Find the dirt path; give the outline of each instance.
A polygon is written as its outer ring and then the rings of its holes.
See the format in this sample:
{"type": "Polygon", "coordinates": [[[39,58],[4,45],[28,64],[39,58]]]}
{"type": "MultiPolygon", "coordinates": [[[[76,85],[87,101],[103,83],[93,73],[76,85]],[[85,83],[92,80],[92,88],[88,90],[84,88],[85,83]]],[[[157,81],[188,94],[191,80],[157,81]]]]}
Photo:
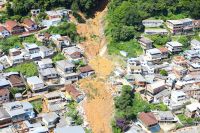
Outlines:
{"type": "Polygon", "coordinates": [[[104,35],[104,20],[106,13],[107,9],[105,8],[104,10],[96,13],[94,18],[86,20],[86,23],[82,24],[77,24],[77,27],[78,33],[86,38],[86,40],[79,45],[84,48],[86,55],[89,60],[89,65],[94,69],[96,73],[96,77],[84,79],[79,81],[78,83],[81,89],[86,93],[87,97],[87,98],[83,104],[83,106],[87,120],[89,123],[89,125],[94,133],[112,133],[111,124],[110,124],[113,114],[114,109],[113,106],[113,100],[111,92],[112,86],[107,81],[108,76],[110,75],[113,70],[114,66],[112,61],[108,59],[106,55],[107,49],[107,44],[106,39],[104,35]]]}

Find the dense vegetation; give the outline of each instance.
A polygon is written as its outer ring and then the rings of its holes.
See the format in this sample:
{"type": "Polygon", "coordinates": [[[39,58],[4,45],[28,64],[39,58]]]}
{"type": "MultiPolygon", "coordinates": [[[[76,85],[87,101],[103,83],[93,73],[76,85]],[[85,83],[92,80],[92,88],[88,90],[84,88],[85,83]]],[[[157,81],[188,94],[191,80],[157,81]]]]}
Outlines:
{"type": "Polygon", "coordinates": [[[19,65],[6,69],[6,72],[20,72],[24,75],[28,77],[35,76],[39,75],[38,74],[38,72],[36,64],[33,62],[29,62],[27,63],[19,64],[19,65]]]}
{"type": "MultiPolygon", "coordinates": [[[[192,0],[194,1],[186,0],[134,0],[111,0],[111,1],[108,7],[107,23],[106,34],[108,36],[110,43],[112,46],[111,48],[115,47],[117,51],[119,42],[123,45],[127,43],[134,38],[137,38],[144,29],[143,25],[142,24],[142,20],[149,18],[157,18],[165,20],[168,19],[177,19],[186,17],[190,17],[198,19],[200,16],[200,1],[198,0],[192,0]]],[[[166,37],[158,38],[157,36],[157,44],[160,45],[164,42],[159,41],[162,39],[164,41],[169,39],[166,37]]],[[[116,51],[110,51],[110,48],[109,50],[110,53],[116,53],[116,51]]]]}
{"type": "Polygon", "coordinates": [[[79,10],[87,14],[90,14],[95,8],[98,4],[98,0],[11,0],[12,4],[12,6],[9,2],[6,6],[7,6],[7,12],[9,16],[17,15],[24,16],[28,15],[29,14],[31,9],[36,9],[38,8],[42,10],[43,11],[49,10],[60,7],[64,7],[70,9],[70,8],[74,10],[79,10]]]}
{"type": "Polygon", "coordinates": [[[112,124],[113,130],[114,133],[120,133],[123,129],[123,131],[127,129],[129,127],[127,127],[131,120],[135,119],[137,116],[139,112],[147,112],[151,110],[160,110],[164,111],[168,110],[166,105],[160,104],[150,104],[146,101],[142,99],[140,95],[138,93],[134,93],[133,89],[129,86],[123,86],[121,95],[115,99],[115,106],[116,110],[115,115],[115,119],[112,124]]]}

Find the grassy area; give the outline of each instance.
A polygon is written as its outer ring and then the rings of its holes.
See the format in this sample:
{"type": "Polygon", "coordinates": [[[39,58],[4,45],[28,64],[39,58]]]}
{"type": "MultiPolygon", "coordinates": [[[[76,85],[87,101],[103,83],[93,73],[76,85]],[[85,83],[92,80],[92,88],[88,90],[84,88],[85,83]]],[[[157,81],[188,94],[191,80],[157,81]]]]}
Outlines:
{"type": "Polygon", "coordinates": [[[14,66],[5,70],[7,72],[20,72],[24,75],[28,77],[35,76],[39,75],[38,74],[38,72],[36,64],[33,62],[30,62],[26,63],[20,64],[16,66],[14,66]]]}
{"type": "Polygon", "coordinates": [[[53,62],[60,61],[60,60],[64,60],[65,58],[65,56],[61,53],[57,53],[52,59],[53,62]]]}
{"type": "Polygon", "coordinates": [[[109,54],[114,55],[112,54],[116,55],[120,55],[120,51],[124,51],[128,53],[128,57],[136,57],[138,55],[142,54],[143,51],[142,48],[141,48],[139,43],[134,39],[135,40],[133,40],[126,42],[122,42],[118,43],[112,42],[108,45],[108,50],[109,54]]]}
{"type": "Polygon", "coordinates": [[[23,41],[24,42],[31,43],[35,43],[40,46],[42,45],[42,43],[38,41],[37,40],[34,35],[30,35],[32,36],[25,37],[23,41]]]}
{"type": "Polygon", "coordinates": [[[31,102],[31,103],[36,111],[39,113],[42,112],[42,103],[43,105],[41,98],[40,100],[34,101],[31,102]]]}
{"type": "Polygon", "coordinates": [[[183,125],[188,124],[189,124],[189,125],[194,123],[194,120],[193,119],[188,117],[183,114],[178,114],[180,115],[177,115],[182,124],[185,124],[183,125]]]}

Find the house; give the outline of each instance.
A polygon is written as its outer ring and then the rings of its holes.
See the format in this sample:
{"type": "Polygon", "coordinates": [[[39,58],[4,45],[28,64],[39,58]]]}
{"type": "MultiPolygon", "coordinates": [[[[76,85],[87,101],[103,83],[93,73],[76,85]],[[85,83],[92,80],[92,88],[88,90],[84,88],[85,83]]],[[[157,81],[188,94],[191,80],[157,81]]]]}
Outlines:
{"type": "Polygon", "coordinates": [[[195,39],[193,39],[193,41],[192,39],[190,43],[191,45],[191,49],[194,50],[200,50],[200,41],[199,41],[195,39]]]}
{"type": "Polygon", "coordinates": [[[9,80],[8,80],[4,77],[0,77],[0,88],[9,88],[11,86],[9,80]]]}
{"type": "Polygon", "coordinates": [[[34,60],[41,59],[40,50],[40,49],[37,44],[33,43],[23,43],[25,49],[30,55],[30,59],[34,60]]]}
{"type": "Polygon", "coordinates": [[[180,43],[175,41],[173,42],[167,42],[166,44],[166,48],[167,48],[169,52],[174,53],[178,53],[182,51],[182,49],[183,45],[180,43]]]}
{"type": "Polygon", "coordinates": [[[9,97],[10,93],[8,89],[9,88],[0,88],[0,104],[4,103],[9,102],[10,98],[10,95],[9,97]]]}
{"type": "Polygon", "coordinates": [[[0,37],[4,38],[10,36],[11,35],[9,31],[3,26],[0,26],[0,37]]]}
{"type": "Polygon", "coordinates": [[[9,63],[12,67],[12,65],[16,65],[24,62],[25,59],[22,52],[20,48],[12,48],[10,49],[9,50],[9,58],[8,56],[9,60],[9,63]]]}
{"type": "Polygon", "coordinates": [[[134,80],[134,85],[141,87],[145,87],[146,85],[146,81],[144,77],[140,74],[133,74],[134,80]]]}
{"type": "Polygon", "coordinates": [[[178,56],[174,56],[172,60],[172,64],[174,65],[183,66],[181,67],[186,67],[187,65],[187,61],[184,56],[182,56],[176,55],[178,56]]]}
{"type": "Polygon", "coordinates": [[[195,50],[187,50],[185,51],[184,52],[184,56],[189,60],[196,58],[200,57],[199,56],[199,51],[195,50]]]}
{"type": "Polygon", "coordinates": [[[164,104],[165,100],[165,99],[169,99],[169,98],[171,94],[171,90],[169,89],[165,89],[161,91],[156,94],[152,97],[153,96],[147,97],[147,99],[148,101],[154,103],[159,103],[163,102],[164,104]]]}
{"type": "Polygon", "coordinates": [[[148,38],[144,37],[141,37],[138,41],[141,45],[141,47],[145,50],[147,50],[153,48],[152,45],[153,41],[148,38]]]}
{"type": "Polygon", "coordinates": [[[200,62],[188,62],[188,70],[191,72],[195,72],[200,71],[200,62]]]}
{"type": "Polygon", "coordinates": [[[165,29],[158,29],[154,28],[156,29],[145,29],[144,33],[148,35],[167,35],[168,33],[169,32],[165,29]]]}
{"type": "Polygon", "coordinates": [[[193,31],[193,26],[192,19],[186,18],[185,19],[175,20],[167,20],[166,24],[169,29],[170,29],[171,33],[176,34],[189,33],[187,32],[193,31]]]}
{"type": "Polygon", "coordinates": [[[148,84],[146,90],[147,88],[146,92],[147,90],[147,95],[153,98],[149,99],[150,103],[152,101],[154,96],[160,92],[166,89],[166,84],[164,80],[158,80],[160,81],[156,81],[150,84],[148,84]]]}
{"type": "Polygon", "coordinates": [[[39,46],[40,50],[41,51],[39,51],[42,58],[50,57],[54,55],[54,50],[50,48],[48,48],[45,46],[39,46]]]}
{"type": "Polygon", "coordinates": [[[45,91],[45,86],[43,80],[37,77],[38,76],[34,76],[32,77],[28,77],[27,79],[27,83],[28,85],[34,93],[37,93],[45,91]]]}
{"type": "Polygon", "coordinates": [[[54,129],[54,133],[85,133],[85,132],[83,128],[84,127],[78,126],[65,126],[63,127],[58,127],[54,129]]]}
{"type": "Polygon", "coordinates": [[[46,106],[48,111],[50,112],[54,112],[58,113],[64,111],[65,113],[65,110],[67,102],[63,93],[59,91],[56,91],[52,92],[45,94],[43,99],[44,103],[46,106]]]}
{"type": "Polygon", "coordinates": [[[148,61],[160,61],[161,59],[161,53],[159,49],[155,48],[151,49],[150,49],[146,51],[146,56],[148,61]]]}
{"type": "Polygon", "coordinates": [[[56,46],[59,51],[61,51],[65,48],[69,47],[74,46],[73,42],[72,44],[70,38],[66,36],[62,36],[58,34],[55,35],[53,35],[52,34],[51,39],[56,46]]]}
{"type": "Polygon", "coordinates": [[[83,100],[84,96],[79,90],[77,90],[75,86],[71,84],[65,86],[66,93],[68,93],[75,101],[79,102],[83,100]]]}
{"type": "Polygon", "coordinates": [[[22,77],[21,76],[18,72],[9,72],[11,73],[7,73],[6,77],[9,81],[11,85],[11,87],[20,87],[18,88],[22,87],[25,87],[25,84],[22,77]]]}
{"type": "Polygon", "coordinates": [[[58,77],[58,74],[55,68],[45,68],[47,69],[43,69],[39,70],[39,77],[43,79],[44,80],[54,79],[58,77]]]}
{"type": "Polygon", "coordinates": [[[140,66],[128,66],[127,69],[127,73],[130,74],[142,74],[142,67],[140,66]]]}
{"type": "Polygon", "coordinates": [[[8,31],[12,34],[19,34],[24,32],[25,30],[23,26],[19,25],[16,21],[8,20],[5,22],[5,26],[8,31]]]}
{"type": "Polygon", "coordinates": [[[13,122],[17,122],[30,119],[35,117],[35,113],[33,109],[33,106],[28,102],[22,102],[17,101],[13,102],[5,103],[4,102],[3,107],[10,116],[13,122]]]}
{"type": "Polygon", "coordinates": [[[183,88],[184,93],[187,93],[185,94],[192,98],[197,99],[199,102],[200,98],[200,89],[199,85],[195,84],[192,84],[192,86],[188,86],[183,88]]]}
{"type": "Polygon", "coordinates": [[[163,47],[159,47],[161,48],[157,48],[160,50],[161,54],[161,58],[164,59],[169,57],[169,53],[167,48],[163,47]]]}
{"type": "Polygon", "coordinates": [[[152,132],[159,132],[160,131],[160,127],[158,122],[153,113],[152,112],[144,113],[146,112],[141,112],[140,114],[139,112],[138,118],[139,122],[146,128],[152,132]]]}
{"type": "Polygon", "coordinates": [[[77,47],[68,47],[63,49],[64,56],[70,60],[71,61],[81,61],[79,60],[83,59],[83,55],[82,50],[77,47]]]}
{"type": "Polygon", "coordinates": [[[28,18],[26,18],[23,20],[23,24],[24,26],[26,31],[33,31],[38,30],[39,26],[32,20],[28,18]]]}
{"type": "Polygon", "coordinates": [[[1,129],[8,126],[12,125],[12,120],[10,116],[6,110],[2,107],[0,107],[0,127],[1,129]]]}
{"type": "Polygon", "coordinates": [[[41,118],[42,116],[42,121],[44,122],[45,126],[49,128],[49,129],[52,128],[56,127],[56,123],[57,124],[59,120],[59,116],[54,112],[49,112],[51,113],[40,114],[41,118]]]}
{"type": "Polygon", "coordinates": [[[61,82],[70,84],[71,83],[72,83],[78,80],[78,75],[79,77],[78,73],[76,73],[75,69],[76,69],[74,64],[66,60],[60,60],[62,61],[57,61],[56,64],[56,69],[61,78],[61,82]]]}
{"type": "Polygon", "coordinates": [[[50,44],[51,43],[50,36],[51,38],[51,34],[47,33],[37,33],[39,34],[35,34],[36,40],[37,38],[37,41],[41,42],[46,46],[50,44]]]}
{"type": "Polygon", "coordinates": [[[171,97],[169,105],[169,109],[172,110],[177,110],[183,107],[183,105],[189,101],[188,97],[183,91],[179,90],[177,91],[173,90],[172,92],[171,90],[171,97]]]}
{"type": "Polygon", "coordinates": [[[187,75],[188,71],[187,69],[181,66],[177,65],[175,65],[172,69],[173,73],[175,74],[177,79],[180,79],[187,75]]]}
{"type": "Polygon", "coordinates": [[[174,123],[178,122],[178,117],[177,119],[175,115],[172,115],[174,114],[170,111],[157,111],[159,112],[155,112],[154,115],[160,124],[161,123],[174,123]]]}
{"type": "Polygon", "coordinates": [[[185,114],[186,116],[191,118],[200,117],[200,113],[199,115],[200,111],[200,103],[198,102],[194,102],[196,103],[191,103],[193,104],[186,105],[186,109],[185,114]]]}
{"type": "Polygon", "coordinates": [[[52,59],[48,58],[44,59],[40,60],[42,61],[38,61],[38,64],[37,62],[39,69],[53,68],[53,64],[52,59]]]}
{"type": "Polygon", "coordinates": [[[164,21],[162,20],[152,20],[146,19],[148,20],[143,20],[142,23],[145,27],[158,27],[162,25],[164,21]]]}
{"type": "Polygon", "coordinates": [[[90,76],[94,74],[96,72],[88,65],[86,66],[81,67],[79,68],[80,74],[81,79],[82,78],[90,76]]]}
{"type": "Polygon", "coordinates": [[[7,55],[4,55],[0,57],[0,70],[4,70],[2,69],[7,68],[11,66],[9,62],[9,59],[7,55]]]}

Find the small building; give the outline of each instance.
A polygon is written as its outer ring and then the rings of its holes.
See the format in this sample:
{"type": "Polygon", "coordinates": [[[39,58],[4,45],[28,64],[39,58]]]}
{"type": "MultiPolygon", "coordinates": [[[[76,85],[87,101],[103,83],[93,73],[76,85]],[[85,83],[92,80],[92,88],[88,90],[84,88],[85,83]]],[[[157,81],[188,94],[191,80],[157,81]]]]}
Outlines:
{"type": "Polygon", "coordinates": [[[199,54],[200,56],[199,51],[195,50],[187,50],[185,51],[184,52],[185,59],[186,58],[189,60],[197,58],[199,58],[199,54]]]}
{"type": "Polygon", "coordinates": [[[7,112],[3,107],[0,107],[0,127],[1,129],[8,126],[12,125],[12,120],[10,116],[7,112]]]}
{"type": "Polygon", "coordinates": [[[56,69],[61,78],[61,82],[68,84],[70,84],[78,80],[78,78],[79,74],[77,73],[76,73],[75,69],[76,69],[74,64],[66,60],[60,60],[62,61],[57,61],[56,64],[56,69]]]}
{"type": "Polygon", "coordinates": [[[46,33],[41,33],[35,34],[36,40],[37,38],[37,41],[41,42],[46,46],[50,44],[51,43],[50,36],[51,38],[51,34],[44,32],[46,33]]]}
{"type": "Polygon", "coordinates": [[[146,112],[141,112],[140,114],[139,112],[138,119],[141,123],[145,127],[152,132],[159,132],[160,131],[160,127],[158,121],[157,120],[152,112],[144,113],[146,112]]]}
{"type": "Polygon", "coordinates": [[[50,112],[50,113],[41,114],[42,120],[44,122],[45,126],[49,128],[50,129],[56,127],[56,123],[57,124],[59,120],[59,116],[54,112],[50,112]]]}
{"type": "Polygon", "coordinates": [[[39,46],[40,50],[41,51],[39,51],[42,58],[45,58],[50,57],[54,55],[54,50],[50,48],[48,48],[45,46],[39,46]]]}
{"type": "Polygon", "coordinates": [[[39,70],[39,76],[44,80],[54,79],[58,77],[58,74],[55,68],[45,68],[47,69],[43,69],[39,70]]]}
{"type": "Polygon", "coordinates": [[[53,68],[53,64],[52,59],[48,58],[44,59],[40,60],[42,61],[38,61],[38,64],[37,62],[39,69],[53,68]]]}
{"type": "Polygon", "coordinates": [[[42,20],[41,25],[48,28],[52,26],[56,26],[60,23],[62,19],[60,18],[53,18],[55,19],[46,20],[42,20]]]}
{"type": "Polygon", "coordinates": [[[41,59],[40,50],[40,49],[37,44],[33,43],[23,43],[25,50],[30,54],[30,58],[33,60],[41,59]]]}
{"type": "Polygon", "coordinates": [[[77,47],[73,46],[75,47],[68,47],[63,49],[64,56],[70,60],[71,61],[81,61],[79,60],[83,59],[83,55],[82,50],[77,47]]]}
{"type": "Polygon", "coordinates": [[[146,56],[148,61],[160,61],[161,59],[161,53],[159,49],[155,48],[151,49],[150,49],[146,51],[146,56]]]}
{"type": "Polygon", "coordinates": [[[159,123],[174,123],[178,122],[178,120],[175,115],[172,115],[174,114],[170,111],[157,111],[159,112],[155,112],[155,116],[159,123]]]}
{"type": "Polygon", "coordinates": [[[193,41],[192,39],[190,43],[191,45],[191,49],[194,50],[200,50],[200,41],[199,41],[195,39],[193,39],[193,41]]]}
{"type": "Polygon", "coordinates": [[[21,88],[25,87],[25,84],[22,77],[21,76],[18,72],[10,72],[9,74],[8,72],[6,76],[9,81],[11,85],[11,87],[16,87],[21,88]]]}
{"type": "Polygon", "coordinates": [[[193,26],[194,30],[199,30],[200,28],[200,20],[193,20],[192,24],[193,22],[193,26]]]}
{"type": "Polygon", "coordinates": [[[9,97],[10,93],[8,89],[9,88],[0,88],[0,104],[2,104],[8,102],[9,102],[10,98],[10,95],[9,97]]]}
{"type": "Polygon", "coordinates": [[[68,18],[68,17],[70,10],[65,9],[62,9],[58,10],[53,10],[44,12],[47,14],[47,15],[49,19],[49,20],[57,18],[68,18]]]}
{"type": "Polygon", "coordinates": [[[146,85],[146,81],[144,77],[140,74],[133,74],[134,80],[134,85],[141,87],[145,87],[146,85]]]}
{"type": "Polygon", "coordinates": [[[166,47],[167,48],[169,52],[174,53],[178,53],[182,51],[182,49],[183,45],[181,43],[177,42],[173,41],[175,42],[167,42],[166,47]]]}
{"type": "Polygon", "coordinates": [[[0,77],[0,88],[7,88],[11,87],[9,80],[5,79],[7,78],[0,77]]]}
{"type": "Polygon", "coordinates": [[[66,92],[76,101],[79,102],[83,100],[84,96],[79,90],[77,90],[75,86],[71,84],[67,85],[65,87],[66,92]]]}
{"type": "Polygon", "coordinates": [[[147,95],[151,96],[152,97],[153,97],[160,92],[166,89],[166,84],[164,80],[159,80],[161,81],[156,81],[152,83],[147,85],[147,95]]]}
{"type": "Polygon", "coordinates": [[[13,102],[5,103],[4,102],[3,107],[10,116],[13,122],[17,122],[30,119],[35,117],[35,113],[33,109],[33,106],[28,102],[22,102],[17,101],[13,102]]]}
{"type": "Polygon", "coordinates": [[[168,33],[169,32],[165,29],[158,29],[154,28],[156,29],[145,29],[144,33],[148,35],[167,35],[168,33]]]}
{"type": "Polygon", "coordinates": [[[5,23],[5,26],[8,31],[12,34],[19,34],[24,32],[25,31],[24,27],[20,25],[15,21],[11,20],[7,20],[5,23]]]}
{"type": "Polygon", "coordinates": [[[44,89],[45,87],[43,80],[37,77],[38,76],[34,76],[32,77],[28,77],[27,79],[27,83],[28,85],[34,93],[37,93],[45,91],[44,89]]]}
{"type": "Polygon", "coordinates": [[[198,102],[194,102],[196,103],[191,103],[193,104],[186,105],[186,109],[185,114],[186,116],[191,118],[200,117],[200,113],[199,115],[200,111],[200,103],[198,102]]]}
{"type": "Polygon", "coordinates": [[[161,58],[164,59],[169,57],[169,53],[167,48],[163,47],[159,47],[161,48],[157,48],[160,50],[161,54],[161,58]]]}
{"type": "Polygon", "coordinates": [[[143,20],[142,23],[145,27],[157,27],[161,26],[164,22],[163,20],[154,20],[146,19],[148,20],[143,20]]]}
{"type": "Polygon", "coordinates": [[[80,77],[83,78],[93,75],[95,72],[88,64],[87,66],[81,67],[79,68],[80,72],[80,77]]]}
{"type": "Polygon", "coordinates": [[[153,48],[152,45],[153,41],[148,38],[144,37],[142,37],[138,40],[141,45],[141,47],[145,50],[147,50],[153,48]]]}
{"type": "Polygon", "coordinates": [[[10,36],[11,35],[9,31],[3,26],[0,26],[0,37],[5,38],[10,36]]]}
{"type": "Polygon", "coordinates": [[[54,129],[54,133],[85,133],[85,132],[83,128],[84,127],[78,126],[65,126],[63,127],[58,127],[54,129]]]}
{"type": "Polygon", "coordinates": [[[23,24],[24,26],[26,31],[33,31],[38,30],[39,26],[32,20],[28,18],[26,18],[23,20],[23,24]]]}

